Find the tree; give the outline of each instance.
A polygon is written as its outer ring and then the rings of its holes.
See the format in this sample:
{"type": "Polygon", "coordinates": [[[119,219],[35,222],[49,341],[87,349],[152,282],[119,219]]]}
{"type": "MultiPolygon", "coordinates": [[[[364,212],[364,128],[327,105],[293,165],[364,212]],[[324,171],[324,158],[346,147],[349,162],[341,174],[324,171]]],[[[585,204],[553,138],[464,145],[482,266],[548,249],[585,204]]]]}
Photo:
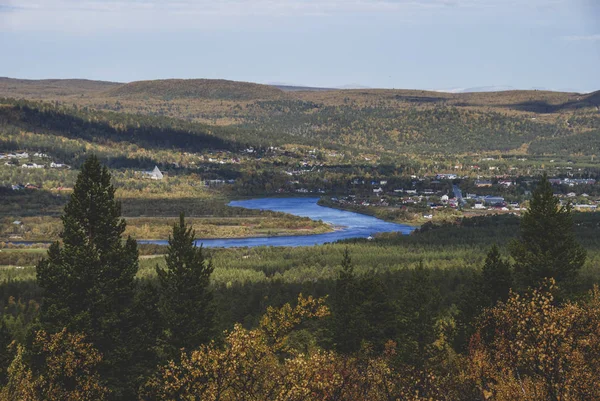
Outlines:
{"type": "Polygon", "coordinates": [[[111,175],[106,167],[102,167],[96,156],[91,156],[84,163],[62,217],[63,229],[61,233],[62,245],[57,241],[50,246],[47,257],[37,264],[37,282],[43,291],[40,317],[43,328],[50,333],[56,333],[66,327],[69,331],[83,333],[104,356],[103,370],[112,386],[124,388],[127,382],[125,371],[129,366],[128,333],[131,329],[129,322],[129,311],[134,298],[135,284],[134,278],[138,270],[138,254],[136,241],[129,237],[123,244],[122,235],[125,229],[125,221],[121,217],[121,204],[114,199],[115,190],[111,183],[111,175]]]}
{"type": "Polygon", "coordinates": [[[0,391],[0,400],[48,401],[105,400],[109,390],[100,381],[98,367],[102,359],[101,354],[80,334],[71,334],[65,329],[55,334],[48,334],[42,330],[36,333],[33,345],[39,364],[44,367],[41,371],[30,366],[27,361],[27,352],[22,345],[17,346],[17,352],[8,370],[9,376],[7,386],[0,391]]]}
{"type": "Polygon", "coordinates": [[[483,290],[485,295],[489,300],[489,304],[484,306],[491,306],[500,300],[505,301],[508,297],[512,284],[512,275],[510,263],[502,259],[500,253],[498,246],[495,243],[488,252],[482,271],[483,290]]]}
{"type": "Polygon", "coordinates": [[[166,340],[170,349],[166,352],[172,356],[176,356],[181,348],[192,349],[211,340],[215,324],[215,308],[212,292],[209,287],[210,283],[210,276],[214,269],[211,261],[205,259],[203,248],[195,246],[195,233],[192,227],[186,225],[183,212],[178,223],[173,226],[173,233],[170,237],[166,258],[166,269],[159,266],[156,269],[160,285],[160,298],[159,309],[166,328],[166,340]]]}
{"type": "Polygon", "coordinates": [[[430,271],[424,267],[422,261],[413,269],[407,282],[400,300],[399,310],[400,324],[400,338],[399,342],[400,356],[404,361],[417,365],[421,365],[427,356],[426,353],[427,349],[436,339],[435,325],[439,308],[440,296],[439,290],[433,283],[430,276],[430,271]]]}
{"type": "Polygon", "coordinates": [[[515,272],[516,278],[521,287],[534,287],[543,279],[552,277],[558,282],[571,282],[576,276],[586,259],[586,253],[582,246],[576,242],[573,231],[573,224],[570,204],[561,206],[559,200],[554,195],[546,174],[545,173],[533,194],[529,208],[523,215],[520,230],[520,239],[513,242],[511,246],[511,254],[515,261],[515,272]]]}
{"type": "Polygon", "coordinates": [[[0,320],[0,386],[4,385],[7,377],[6,373],[11,361],[12,357],[9,347],[13,340],[11,333],[4,320],[0,320]]]}
{"type": "Polygon", "coordinates": [[[597,384],[600,379],[600,338],[598,334],[600,311],[600,294],[596,286],[585,302],[557,305],[553,295],[557,288],[553,279],[545,280],[539,289],[529,291],[522,295],[512,293],[507,301],[487,310],[479,319],[478,330],[471,340],[468,369],[483,399],[522,400],[591,400],[600,398],[600,388],[597,384]]]}
{"type": "Polygon", "coordinates": [[[345,248],[340,268],[335,285],[336,289],[333,301],[332,322],[332,333],[336,350],[342,353],[350,353],[358,351],[360,347],[361,337],[361,330],[357,307],[357,280],[349,253],[348,248],[345,248]]]}

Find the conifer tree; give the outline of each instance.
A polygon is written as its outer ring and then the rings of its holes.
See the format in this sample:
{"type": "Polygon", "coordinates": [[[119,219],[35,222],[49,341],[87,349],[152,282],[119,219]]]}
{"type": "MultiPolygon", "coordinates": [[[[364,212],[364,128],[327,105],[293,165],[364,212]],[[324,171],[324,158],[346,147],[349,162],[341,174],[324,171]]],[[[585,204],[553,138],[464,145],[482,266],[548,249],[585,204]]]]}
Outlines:
{"type": "Polygon", "coordinates": [[[214,269],[211,261],[205,258],[203,248],[195,246],[195,233],[192,227],[186,225],[183,212],[178,223],[173,226],[173,233],[170,237],[166,258],[166,269],[159,266],[156,268],[160,285],[160,297],[159,308],[166,330],[166,338],[169,348],[165,351],[172,356],[176,356],[181,348],[190,350],[210,341],[214,333],[215,319],[215,307],[213,299],[213,294],[209,287],[211,275],[214,269]]]}
{"type": "Polygon", "coordinates": [[[101,166],[97,157],[91,156],[84,163],[62,217],[63,229],[60,235],[62,244],[57,241],[50,246],[47,257],[38,263],[36,270],[38,284],[43,291],[40,317],[43,328],[52,334],[66,328],[71,332],[82,332],[104,356],[103,370],[105,378],[110,382],[116,397],[126,384],[123,370],[128,368],[128,334],[130,330],[128,317],[134,296],[135,286],[134,278],[138,270],[138,257],[137,244],[131,237],[122,242],[122,235],[125,229],[125,221],[121,217],[121,204],[114,199],[115,189],[111,184],[111,175],[106,167],[101,166]]]}
{"type": "Polygon", "coordinates": [[[404,361],[418,365],[424,361],[427,347],[435,341],[435,332],[434,327],[439,310],[440,296],[439,290],[432,281],[429,270],[424,267],[421,260],[416,268],[412,270],[405,287],[399,304],[400,330],[399,348],[401,357],[404,361]]]}
{"type": "Polygon", "coordinates": [[[561,206],[559,200],[554,195],[546,173],[533,193],[529,208],[522,216],[519,240],[513,242],[511,246],[511,253],[515,261],[515,272],[516,278],[521,287],[535,287],[543,278],[553,278],[558,282],[571,282],[576,276],[586,259],[586,252],[574,237],[572,216],[570,204],[561,206]]]}
{"type": "Polygon", "coordinates": [[[336,350],[342,353],[350,353],[358,351],[360,348],[361,336],[359,324],[359,319],[357,307],[357,280],[349,253],[348,248],[344,250],[343,258],[336,282],[336,290],[333,305],[332,322],[333,326],[332,331],[336,350]]]}
{"type": "Polygon", "coordinates": [[[395,309],[380,279],[371,271],[360,277],[356,277],[347,247],[344,252],[343,259],[336,283],[336,290],[333,304],[332,321],[335,348],[341,353],[350,354],[360,350],[363,342],[367,343],[378,350],[382,349],[386,341],[395,338],[396,334],[395,309]]]}
{"type": "Polygon", "coordinates": [[[489,300],[489,304],[484,306],[493,306],[499,300],[505,301],[509,297],[509,292],[512,286],[512,275],[510,263],[502,258],[498,247],[495,243],[488,252],[482,271],[483,290],[485,295],[489,300]]]}

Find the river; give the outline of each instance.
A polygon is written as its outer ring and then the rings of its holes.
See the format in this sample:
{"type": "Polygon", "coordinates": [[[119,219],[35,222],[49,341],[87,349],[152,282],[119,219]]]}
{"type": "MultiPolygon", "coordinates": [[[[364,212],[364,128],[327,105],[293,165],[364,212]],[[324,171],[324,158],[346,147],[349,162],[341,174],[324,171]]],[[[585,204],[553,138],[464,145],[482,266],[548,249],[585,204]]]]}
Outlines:
{"type": "MultiPolygon", "coordinates": [[[[195,244],[207,247],[224,247],[289,246],[293,247],[317,245],[349,238],[366,238],[382,232],[400,232],[404,234],[410,234],[416,227],[388,222],[370,216],[321,206],[317,204],[318,198],[262,198],[230,202],[228,206],[277,211],[322,221],[335,227],[335,231],[331,233],[296,236],[257,237],[232,239],[198,239],[195,244]]],[[[165,240],[147,240],[140,243],[167,244],[165,240]]]]}

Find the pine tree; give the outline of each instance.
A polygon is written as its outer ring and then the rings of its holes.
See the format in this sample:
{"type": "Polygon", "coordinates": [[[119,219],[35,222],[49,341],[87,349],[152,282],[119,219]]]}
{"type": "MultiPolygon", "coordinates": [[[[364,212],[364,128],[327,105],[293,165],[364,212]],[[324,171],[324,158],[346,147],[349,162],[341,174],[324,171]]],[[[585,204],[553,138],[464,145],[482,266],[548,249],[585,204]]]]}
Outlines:
{"type": "Polygon", "coordinates": [[[586,260],[586,251],[576,241],[573,231],[573,224],[570,204],[561,206],[559,200],[554,195],[546,174],[544,174],[541,181],[535,190],[529,208],[523,215],[520,230],[520,239],[511,244],[511,253],[515,261],[515,272],[516,278],[521,287],[532,287],[537,285],[543,278],[552,277],[558,282],[571,283],[586,260]]]}
{"type": "Polygon", "coordinates": [[[434,284],[430,276],[430,271],[424,267],[422,261],[412,270],[405,287],[399,304],[400,334],[399,344],[400,356],[404,361],[417,365],[421,364],[425,360],[427,347],[435,341],[436,335],[434,327],[439,310],[440,296],[439,290],[434,284]]]}
{"type": "Polygon", "coordinates": [[[488,252],[485,263],[482,270],[482,277],[484,294],[489,300],[489,304],[484,306],[493,306],[496,302],[500,300],[504,301],[508,298],[509,292],[512,286],[512,273],[510,263],[502,259],[500,253],[498,246],[495,243],[488,252]]]}
{"type": "Polygon", "coordinates": [[[337,351],[346,354],[355,352],[359,350],[362,337],[361,332],[359,312],[357,306],[357,280],[349,253],[348,248],[344,250],[343,258],[336,282],[336,289],[333,301],[332,320],[332,331],[334,339],[334,344],[337,351]]]}
{"type": "Polygon", "coordinates": [[[124,370],[128,368],[129,314],[135,291],[135,276],[138,270],[138,257],[137,244],[131,237],[122,242],[122,235],[125,229],[125,221],[121,217],[121,204],[114,199],[115,189],[111,184],[111,176],[107,168],[101,166],[97,157],[91,156],[84,163],[62,217],[63,229],[61,234],[62,244],[57,241],[51,245],[47,257],[37,264],[37,282],[43,291],[40,317],[43,329],[51,333],[59,332],[65,327],[71,332],[84,333],[104,357],[103,370],[105,378],[111,383],[116,398],[127,384],[124,370]]]}
{"type": "Polygon", "coordinates": [[[166,258],[166,268],[156,267],[160,285],[160,298],[159,308],[166,330],[168,347],[166,351],[168,355],[177,356],[181,347],[190,350],[208,342],[214,334],[215,320],[215,307],[213,299],[213,294],[209,287],[211,275],[214,269],[211,261],[205,259],[203,248],[195,246],[195,233],[192,227],[186,226],[183,212],[178,223],[173,226],[173,233],[170,237],[166,258]]]}
{"type": "Polygon", "coordinates": [[[360,319],[359,326],[361,329],[362,340],[369,344],[375,352],[382,352],[387,341],[395,339],[398,333],[397,316],[397,311],[396,306],[392,301],[381,278],[377,275],[375,271],[371,270],[359,278],[357,293],[358,307],[360,319]]]}

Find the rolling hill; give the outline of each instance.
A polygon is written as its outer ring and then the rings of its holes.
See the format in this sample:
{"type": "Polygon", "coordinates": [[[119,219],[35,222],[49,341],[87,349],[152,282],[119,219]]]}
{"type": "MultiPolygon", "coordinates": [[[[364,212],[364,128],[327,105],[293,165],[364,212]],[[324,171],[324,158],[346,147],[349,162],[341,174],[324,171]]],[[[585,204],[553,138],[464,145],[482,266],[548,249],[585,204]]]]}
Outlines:
{"type": "Polygon", "coordinates": [[[273,100],[287,98],[282,90],[268,85],[224,80],[194,79],[185,80],[181,79],[169,79],[167,80],[139,81],[130,83],[114,88],[107,92],[107,96],[112,97],[138,98],[153,97],[167,99],[196,99],[241,100],[251,100],[256,99],[273,100]]]}
{"type": "Polygon", "coordinates": [[[215,131],[222,139],[251,144],[271,145],[286,143],[303,144],[324,148],[343,148],[392,154],[466,154],[486,152],[509,152],[551,155],[597,154],[600,134],[600,92],[585,94],[531,90],[523,91],[444,93],[431,91],[379,89],[325,90],[298,87],[290,88],[242,82],[203,79],[142,81],[125,84],[78,80],[55,80],[33,81],[0,79],[0,96],[54,101],[58,105],[83,107],[90,110],[117,112],[121,114],[166,118],[171,119],[168,126],[180,126],[176,121],[201,125],[185,130],[215,131]]]}
{"type": "Polygon", "coordinates": [[[87,95],[101,93],[111,89],[122,85],[121,83],[80,79],[61,79],[29,80],[0,77],[0,95],[5,97],[28,98],[37,98],[41,99],[52,98],[76,95],[87,95]]]}

